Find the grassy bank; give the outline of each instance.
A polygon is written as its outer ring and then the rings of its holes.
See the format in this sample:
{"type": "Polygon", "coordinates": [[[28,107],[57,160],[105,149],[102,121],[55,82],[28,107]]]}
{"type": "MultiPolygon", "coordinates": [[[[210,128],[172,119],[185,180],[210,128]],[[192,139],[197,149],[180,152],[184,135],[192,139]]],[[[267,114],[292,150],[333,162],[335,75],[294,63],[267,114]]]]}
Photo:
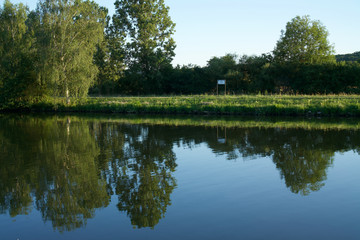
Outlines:
{"type": "Polygon", "coordinates": [[[294,96],[286,95],[250,95],[228,96],[218,96],[198,95],[196,96],[147,97],[91,97],[84,99],[72,99],[71,104],[66,106],[64,99],[53,99],[37,103],[32,103],[24,104],[19,107],[9,106],[2,109],[3,111],[12,110],[25,110],[37,112],[79,112],[124,113],[149,114],[196,114],[219,115],[247,115],[272,116],[360,116],[360,96],[356,95],[298,95],[294,96]]]}

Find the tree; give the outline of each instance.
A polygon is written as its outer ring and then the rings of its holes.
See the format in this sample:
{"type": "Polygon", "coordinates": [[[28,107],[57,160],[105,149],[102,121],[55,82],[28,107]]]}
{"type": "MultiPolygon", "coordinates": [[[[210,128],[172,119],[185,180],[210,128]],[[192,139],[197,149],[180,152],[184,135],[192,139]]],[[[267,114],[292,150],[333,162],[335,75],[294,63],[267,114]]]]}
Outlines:
{"type": "Polygon", "coordinates": [[[320,64],[324,63],[335,62],[334,49],[327,39],[329,34],[325,27],[324,27],[320,21],[312,21],[309,16],[302,16],[304,17],[297,16],[287,23],[286,30],[281,32],[281,36],[273,52],[275,58],[275,62],[282,63],[286,62],[291,63],[301,63],[320,64]]]}
{"type": "Polygon", "coordinates": [[[165,93],[170,94],[201,94],[206,92],[210,92],[214,88],[214,84],[211,84],[208,78],[208,75],[205,69],[198,66],[193,65],[181,66],[181,68],[179,65],[174,68],[169,68],[168,74],[164,83],[164,89],[165,93]]]}
{"type": "Polygon", "coordinates": [[[94,62],[98,67],[99,71],[96,82],[94,88],[92,92],[100,94],[100,95],[104,93],[107,94],[115,93],[117,87],[119,87],[119,80],[123,75],[125,69],[124,54],[124,46],[125,42],[124,35],[120,32],[115,31],[114,26],[110,24],[110,16],[107,17],[105,32],[105,37],[103,41],[97,45],[97,50],[94,56],[94,62]]]}
{"type": "Polygon", "coordinates": [[[139,0],[118,0],[115,2],[116,12],[113,17],[113,23],[114,31],[118,34],[123,34],[124,39],[126,39],[125,50],[125,58],[128,68],[126,73],[127,87],[133,88],[133,93],[158,93],[161,88],[162,80],[162,70],[170,64],[174,56],[175,42],[172,37],[174,31],[175,25],[172,21],[169,15],[169,8],[165,5],[164,0],[151,0],[147,1],[139,0]]]}
{"type": "Polygon", "coordinates": [[[337,61],[339,62],[343,61],[350,62],[360,62],[360,51],[355,52],[350,54],[340,54],[335,56],[337,61]]]}
{"type": "Polygon", "coordinates": [[[0,91],[0,103],[8,103],[14,101],[18,101],[25,98],[29,98],[35,93],[36,77],[33,61],[34,51],[32,50],[33,36],[29,31],[26,22],[29,12],[27,7],[22,4],[14,5],[9,0],[5,0],[3,8],[0,8],[0,91]]]}
{"type": "Polygon", "coordinates": [[[241,73],[238,71],[236,62],[238,57],[236,54],[226,54],[225,56],[219,57],[212,57],[207,63],[206,70],[208,74],[209,78],[210,84],[213,88],[216,88],[216,81],[220,79],[225,79],[227,80],[227,84],[229,87],[229,89],[236,90],[238,90],[239,85],[237,80],[241,79],[240,78],[241,73]]]}
{"type": "Polygon", "coordinates": [[[106,12],[92,1],[74,0],[44,0],[39,3],[37,11],[39,18],[39,28],[37,32],[38,40],[38,48],[40,53],[41,59],[42,80],[47,83],[53,95],[58,96],[66,96],[69,103],[69,96],[82,96],[86,95],[98,72],[97,68],[93,61],[93,56],[96,50],[96,45],[103,40],[106,12]]]}
{"type": "Polygon", "coordinates": [[[263,92],[272,90],[273,86],[272,82],[268,73],[270,67],[273,60],[272,54],[263,54],[260,56],[254,56],[256,55],[250,56],[244,55],[240,58],[239,63],[239,70],[242,74],[242,78],[240,82],[240,86],[243,86],[244,89],[258,93],[259,91],[263,92]]]}

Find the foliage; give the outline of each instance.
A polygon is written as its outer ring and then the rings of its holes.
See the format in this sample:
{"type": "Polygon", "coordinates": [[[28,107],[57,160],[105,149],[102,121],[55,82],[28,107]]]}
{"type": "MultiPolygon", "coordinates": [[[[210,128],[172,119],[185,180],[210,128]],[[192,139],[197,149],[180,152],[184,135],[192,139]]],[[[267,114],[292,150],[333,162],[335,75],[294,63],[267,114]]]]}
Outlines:
{"type": "MultiPolygon", "coordinates": [[[[79,106],[75,98],[84,97],[88,94],[104,95],[187,94],[215,94],[217,89],[216,80],[226,79],[226,94],[360,94],[360,62],[355,61],[358,53],[342,56],[346,61],[335,62],[333,48],[327,40],[328,34],[326,28],[318,21],[312,21],[309,16],[293,18],[288,24],[272,54],[263,54],[259,56],[239,56],[235,54],[228,54],[218,57],[212,57],[204,67],[192,65],[172,67],[171,62],[174,55],[175,43],[173,37],[175,25],[169,16],[169,9],[162,0],[141,1],[137,0],[116,0],[116,12],[112,20],[107,15],[107,10],[88,0],[41,0],[36,11],[29,12],[23,4],[13,5],[7,0],[0,12],[0,54],[0,110],[37,108],[35,109],[79,109],[84,112],[96,105],[79,106]],[[62,102],[70,103],[70,98],[77,103],[73,106],[63,107],[62,102]],[[48,98],[53,97],[52,102],[48,98]]],[[[170,112],[183,113],[203,112],[234,114],[268,114],[305,115],[296,106],[284,111],[273,106],[267,107],[253,105],[240,107],[204,105],[193,107],[172,105],[168,107],[154,105],[150,107],[140,104],[111,107],[99,108],[101,104],[95,107],[98,111],[143,112],[170,112]]],[[[344,110],[333,110],[338,114],[345,115],[344,110]]],[[[357,114],[356,110],[350,110],[351,114],[357,114]]],[[[219,91],[223,95],[223,87],[219,91]]],[[[320,111],[330,112],[325,109],[320,111]]]]}
{"type": "Polygon", "coordinates": [[[227,81],[227,86],[235,90],[234,87],[239,87],[238,85],[238,81],[241,75],[242,74],[238,71],[237,60],[237,55],[233,54],[226,54],[225,56],[221,57],[214,57],[209,60],[206,67],[205,66],[205,70],[207,73],[208,78],[207,80],[209,84],[211,87],[212,92],[216,92],[216,90],[217,80],[222,79],[226,79],[227,81]]]}
{"type": "Polygon", "coordinates": [[[312,21],[309,16],[302,16],[304,17],[297,16],[287,23],[285,31],[282,31],[281,36],[274,50],[274,57],[276,62],[283,63],[301,63],[318,64],[335,62],[333,46],[329,44],[328,37],[329,33],[320,21],[312,21]]]}
{"type": "Polygon", "coordinates": [[[334,57],[336,57],[336,61],[340,62],[343,61],[350,62],[348,61],[352,62],[356,62],[356,61],[360,63],[360,51],[356,52],[355,52],[351,54],[339,54],[334,57]]]}
{"type": "Polygon", "coordinates": [[[3,8],[0,8],[0,81],[0,104],[7,104],[21,100],[27,100],[38,94],[40,88],[36,81],[36,75],[33,61],[36,56],[34,53],[33,47],[34,37],[31,31],[30,32],[26,22],[29,12],[27,8],[22,4],[15,5],[10,2],[11,1],[5,0],[3,8]]]}
{"type": "Polygon", "coordinates": [[[125,50],[125,58],[128,69],[125,77],[123,86],[127,89],[126,92],[133,93],[161,93],[162,81],[162,72],[171,62],[174,56],[175,42],[172,36],[174,32],[175,25],[172,21],[169,15],[169,8],[165,5],[164,0],[151,0],[147,1],[135,0],[118,0],[115,2],[116,12],[113,18],[113,26],[115,34],[123,34],[126,41],[125,50]]]}
{"type": "Polygon", "coordinates": [[[98,95],[107,94],[105,95],[113,94],[120,91],[125,86],[120,86],[119,79],[123,78],[124,73],[125,69],[125,51],[124,47],[125,41],[124,34],[115,30],[114,26],[110,24],[110,18],[108,15],[107,18],[105,32],[105,37],[103,41],[97,45],[96,50],[94,57],[94,61],[97,66],[99,70],[94,87],[90,91],[91,94],[100,94],[98,95]]]}
{"type": "Polygon", "coordinates": [[[86,96],[89,88],[93,82],[97,73],[97,68],[93,62],[93,56],[96,49],[96,45],[103,40],[103,31],[105,24],[106,12],[96,4],[90,1],[74,0],[69,1],[65,0],[44,0],[39,3],[36,13],[38,20],[38,25],[36,31],[40,59],[41,79],[45,83],[52,95],[57,96],[77,96],[86,96]]]}
{"type": "Polygon", "coordinates": [[[167,77],[164,83],[164,92],[168,94],[200,94],[205,92],[209,92],[214,86],[210,84],[210,81],[207,81],[208,77],[207,73],[205,69],[198,66],[188,65],[190,66],[176,66],[175,68],[171,68],[167,77]]]}
{"type": "Polygon", "coordinates": [[[356,63],[314,64],[277,64],[271,65],[268,71],[270,71],[269,75],[273,78],[275,89],[270,90],[273,92],[285,93],[318,94],[334,94],[347,93],[358,94],[360,85],[360,64],[356,63]]]}
{"type": "Polygon", "coordinates": [[[197,95],[193,96],[161,97],[112,97],[90,98],[79,100],[74,99],[72,105],[66,105],[63,98],[58,99],[58,102],[51,101],[31,104],[18,110],[28,110],[41,112],[45,111],[62,112],[92,112],[115,113],[136,113],[185,114],[227,115],[247,115],[270,116],[360,116],[360,103],[357,95],[242,95],[224,96],[197,95]]]}

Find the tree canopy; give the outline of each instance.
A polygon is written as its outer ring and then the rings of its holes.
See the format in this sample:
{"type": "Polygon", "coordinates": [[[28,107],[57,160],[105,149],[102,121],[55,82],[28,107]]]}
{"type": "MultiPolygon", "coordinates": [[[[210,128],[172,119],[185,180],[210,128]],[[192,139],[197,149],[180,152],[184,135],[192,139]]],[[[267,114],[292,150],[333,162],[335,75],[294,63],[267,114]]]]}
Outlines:
{"type": "Polygon", "coordinates": [[[135,85],[137,93],[157,93],[161,86],[162,70],[171,63],[172,59],[175,55],[174,51],[175,47],[175,42],[172,36],[175,30],[175,25],[172,21],[169,15],[169,7],[165,5],[164,0],[151,0],[147,1],[137,0],[118,0],[115,2],[116,12],[113,18],[113,26],[116,33],[122,33],[126,41],[125,46],[125,60],[128,67],[127,75],[128,85],[135,85]]]}
{"type": "Polygon", "coordinates": [[[329,43],[328,38],[329,33],[319,20],[311,20],[309,16],[297,16],[286,24],[286,31],[282,30],[280,37],[273,52],[276,62],[304,63],[317,64],[335,62],[334,51],[333,46],[329,43]]]}
{"type": "Polygon", "coordinates": [[[27,7],[21,3],[16,5],[11,3],[9,0],[5,0],[3,8],[0,8],[0,103],[15,101],[28,97],[34,94],[38,88],[36,81],[36,75],[34,69],[34,64],[33,35],[29,30],[26,21],[28,19],[29,11],[27,7]]]}
{"type": "Polygon", "coordinates": [[[49,87],[54,95],[67,96],[86,96],[89,88],[93,82],[97,73],[97,68],[93,61],[93,56],[96,49],[96,45],[103,39],[106,15],[106,12],[96,4],[90,1],[74,0],[44,0],[39,3],[37,11],[39,25],[37,29],[39,41],[38,49],[41,57],[42,77],[49,87]]]}

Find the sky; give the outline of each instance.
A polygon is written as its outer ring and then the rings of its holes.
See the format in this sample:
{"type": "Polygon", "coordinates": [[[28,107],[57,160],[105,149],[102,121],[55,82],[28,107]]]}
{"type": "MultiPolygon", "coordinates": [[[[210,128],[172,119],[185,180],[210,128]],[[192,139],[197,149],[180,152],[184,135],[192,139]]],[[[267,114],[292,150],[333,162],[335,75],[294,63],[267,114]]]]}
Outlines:
{"type": "MultiPolygon", "coordinates": [[[[291,19],[297,16],[310,15],[311,20],[320,20],[329,32],[329,42],[334,45],[336,54],[352,53],[360,50],[360,0],[232,0],[165,0],[166,5],[170,6],[170,14],[172,21],[176,23],[176,32],[174,36],[177,46],[173,65],[186,65],[191,64],[205,66],[212,57],[220,57],[228,53],[242,55],[259,55],[272,52],[280,35],[281,31],[291,19]]],[[[108,8],[111,16],[114,12],[114,0],[94,0],[100,5],[108,8]]],[[[37,0],[11,0],[12,3],[26,3],[30,9],[35,9],[37,0]]],[[[2,6],[5,0],[0,0],[2,6]]]]}

